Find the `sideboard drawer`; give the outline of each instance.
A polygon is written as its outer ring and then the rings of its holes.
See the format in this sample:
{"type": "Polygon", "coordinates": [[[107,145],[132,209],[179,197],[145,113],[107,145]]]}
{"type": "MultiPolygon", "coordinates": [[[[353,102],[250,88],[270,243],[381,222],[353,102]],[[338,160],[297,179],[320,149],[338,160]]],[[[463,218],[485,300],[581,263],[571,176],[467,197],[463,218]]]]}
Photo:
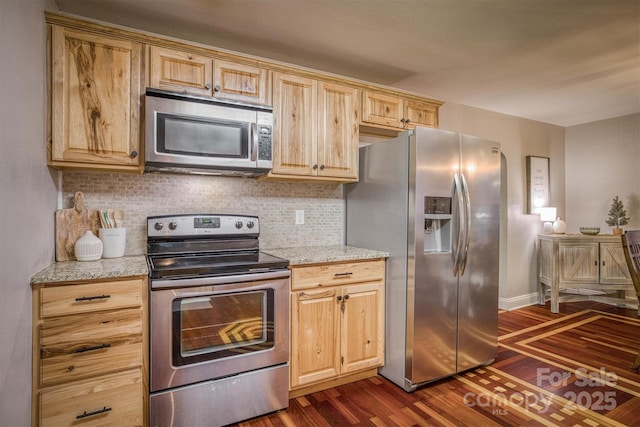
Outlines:
{"type": "Polygon", "coordinates": [[[143,397],[144,393],[141,370],[135,370],[102,377],[99,381],[78,382],[68,386],[48,389],[40,393],[40,426],[45,427],[50,426],[54,427],[63,426],[80,425],[84,427],[103,426],[143,426],[143,397]]]}
{"type": "Polygon", "coordinates": [[[84,313],[121,308],[140,307],[142,303],[142,279],[114,282],[96,283],[48,287],[41,288],[41,318],[62,315],[84,313]]]}

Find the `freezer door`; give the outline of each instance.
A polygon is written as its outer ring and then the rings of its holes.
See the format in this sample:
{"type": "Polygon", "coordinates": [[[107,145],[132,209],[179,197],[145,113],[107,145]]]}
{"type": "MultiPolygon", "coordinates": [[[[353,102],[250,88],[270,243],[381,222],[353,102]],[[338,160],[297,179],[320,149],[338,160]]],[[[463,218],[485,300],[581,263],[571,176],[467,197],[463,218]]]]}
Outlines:
{"type": "Polygon", "coordinates": [[[500,148],[498,143],[469,136],[464,135],[460,137],[461,151],[461,176],[466,186],[466,203],[469,209],[469,228],[466,232],[466,241],[458,290],[458,372],[466,370],[489,362],[495,358],[497,353],[499,256],[500,224],[500,148]]]}
{"type": "Polygon", "coordinates": [[[457,220],[458,208],[453,192],[454,175],[459,171],[459,138],[457,134],[440,130],[417,127],[414,139],[415,160],[412,173],[410,212],[409,257],[407,300],[407,353],[406,378],[414,385],[451,375],[456,372],[457,324],[457,302],[458,298],[457,279],[453,272],[453,261],[460,224],[457,220]],[[446,213],[446,199],[452,200],[450,217],[446,213]],[[432,206],[442,200],[444,207],[432,206]],[[426,209],[425,203],[433,205],[426,209]],[[425,208],[429,213],[425,218],[425,208]]]}

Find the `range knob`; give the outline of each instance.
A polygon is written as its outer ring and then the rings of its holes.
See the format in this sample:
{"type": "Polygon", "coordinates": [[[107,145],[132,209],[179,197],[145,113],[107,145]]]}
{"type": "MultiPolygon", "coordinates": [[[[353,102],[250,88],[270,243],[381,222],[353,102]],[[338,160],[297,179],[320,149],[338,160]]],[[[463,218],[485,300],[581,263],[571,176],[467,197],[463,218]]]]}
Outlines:
{"type": "Polygon", "coordinates": [[[241,229],[243,225],[244,224],[240,221],[238,221],[235,223],[235,227],[238,229],[241,229]]]}
{"type": "Polygon", "coordinates": [[[248,221],[247,223],[247,227],[250,229],[252,229],[254,226],[255,225],[253,221],[248,221]]]}
{"type": "Polygon", "coordinates": [[[159,231],[163,229],[163,224],[160,222],[156,222],[154,225],[155,230],[159,231]]]}
{"type": "Polygon", "coordinates": [[[175,221],[171,221],[169,224],[169,229],[171,230],[175,230],[177,227],[177,223],[175,221]]]}

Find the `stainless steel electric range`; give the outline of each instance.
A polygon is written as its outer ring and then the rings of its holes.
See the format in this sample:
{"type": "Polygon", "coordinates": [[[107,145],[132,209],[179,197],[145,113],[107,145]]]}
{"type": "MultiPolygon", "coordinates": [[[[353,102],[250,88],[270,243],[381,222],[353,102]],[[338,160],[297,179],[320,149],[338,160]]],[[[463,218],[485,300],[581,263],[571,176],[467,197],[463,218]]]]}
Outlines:
{"type": "Polygon", "coordinates": [[[205,214],[147,217],[147,256],[150,272],[150,426],[222,426],[288,407],[289,309],[289,278],[288,261],[259,251],[260,218],[253,216],[205,214]]]}

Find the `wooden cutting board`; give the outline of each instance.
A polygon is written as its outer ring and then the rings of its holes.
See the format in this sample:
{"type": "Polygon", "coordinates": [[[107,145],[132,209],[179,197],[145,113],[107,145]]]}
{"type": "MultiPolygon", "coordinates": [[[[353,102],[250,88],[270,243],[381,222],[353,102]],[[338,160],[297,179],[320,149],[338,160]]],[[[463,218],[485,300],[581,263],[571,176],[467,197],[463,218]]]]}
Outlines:
{"type": "Polygon", "coordinates": [[[69,209],[64,209],[56,210],[55,215],[56,245],[56,261],[65,261],[76,260],[74,249],[76,241],[86,233],[90,229],[97,237],[100,226],[99,210],[84,209],[84,197],[82,192],[78,191],[74,195],[74,207],[69,209]]]}

